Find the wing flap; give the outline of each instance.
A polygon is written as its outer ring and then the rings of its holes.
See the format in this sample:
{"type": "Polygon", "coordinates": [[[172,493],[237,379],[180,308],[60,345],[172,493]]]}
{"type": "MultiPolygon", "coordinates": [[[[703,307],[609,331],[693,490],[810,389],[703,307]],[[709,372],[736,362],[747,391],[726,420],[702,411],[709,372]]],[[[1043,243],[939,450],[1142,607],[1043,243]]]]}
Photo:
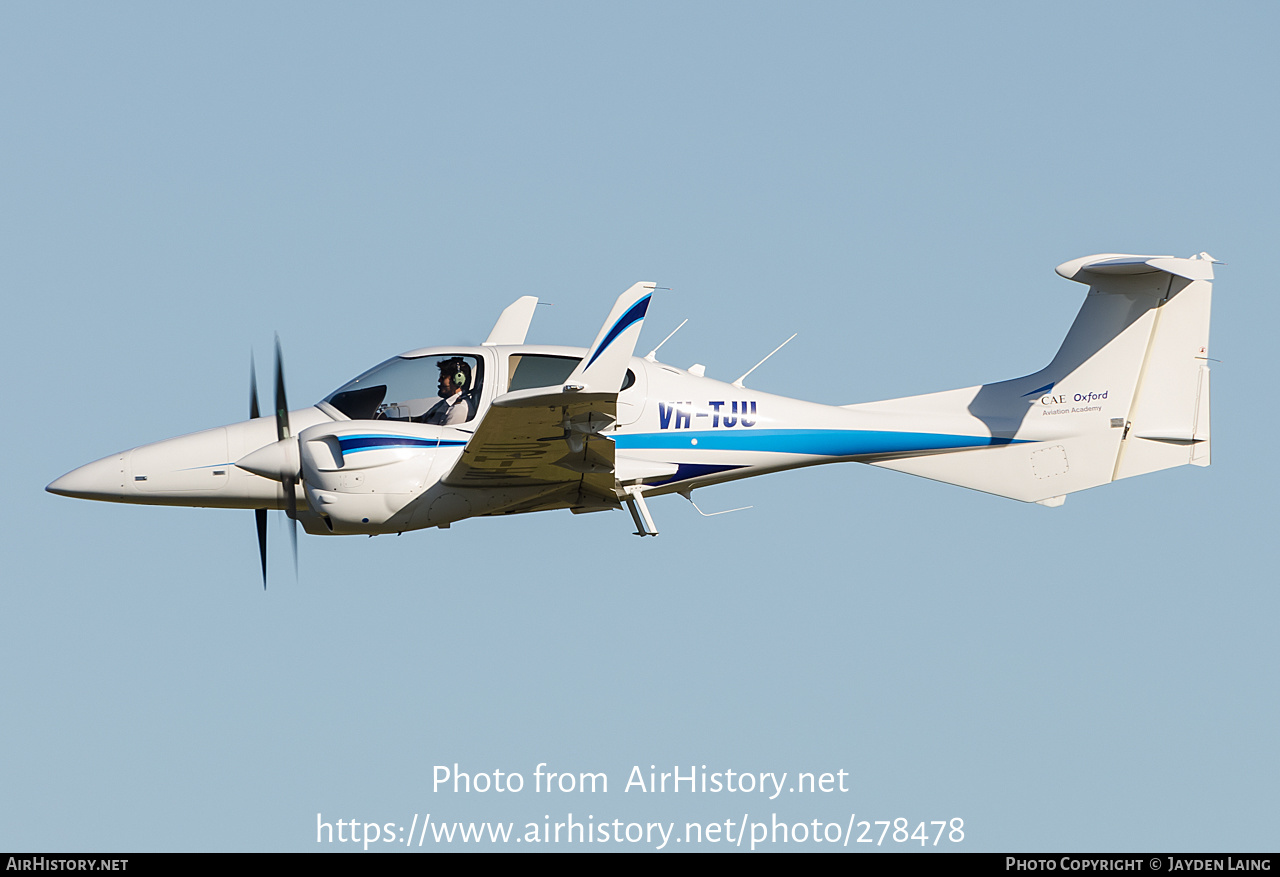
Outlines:
{"type": "Polygon", "coordinates": [[[611,474],[613,462],[613,441],[573,428],[579,424],[598,424],[600,429],[613,418],[604,408],[613,408],[610,404],[573,402],[562,406],[537,406],[501,407],[496,404],[490,408],[454,468],[443,479],[446,484],[461,486],[497,485],[504,486],[530,486],[579,480],[583,471],[593,471],[604,465],[611,474]]]}

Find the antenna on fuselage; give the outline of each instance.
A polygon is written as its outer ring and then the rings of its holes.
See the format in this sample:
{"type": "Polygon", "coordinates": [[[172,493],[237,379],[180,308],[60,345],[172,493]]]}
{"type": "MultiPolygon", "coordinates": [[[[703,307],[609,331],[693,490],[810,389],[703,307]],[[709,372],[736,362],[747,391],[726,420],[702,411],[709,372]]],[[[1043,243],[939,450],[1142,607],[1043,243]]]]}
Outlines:
{"type": "Polygon", "coordinates": [[[703,511],[692,498],[693,487],[687,487],[676,491],[690,503],[701,516],[706,517],[710,517],[717,516],[734,512],[752,509],[755,506],[749,506],[708,513],[703,511]]]}
{"type": "Polygon", "coordinates": [[[656,362],[656,352],[672,337],[688,322],[687,317],[660,343],[643,358],[649,362],[656,362]]]}
{"type": "Polygon", "coordinates": [[[731,384],[739,389],[744,387],[743,381],[748,376],[798,335],[798,333],[794,333],[793,335],[776,348],[759,362],[731,384]]]}

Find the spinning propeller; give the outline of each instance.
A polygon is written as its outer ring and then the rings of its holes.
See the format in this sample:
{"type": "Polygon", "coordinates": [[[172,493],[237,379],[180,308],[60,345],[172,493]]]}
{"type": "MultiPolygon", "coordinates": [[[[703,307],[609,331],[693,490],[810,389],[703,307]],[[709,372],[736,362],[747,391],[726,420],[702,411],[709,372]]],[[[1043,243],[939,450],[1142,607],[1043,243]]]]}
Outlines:
{"type": "MultiPolygon", "coordinates": [[[[297,463],[296,443],[288,440],[292,439],[284,381],[281,346],[278,333],[275,340],[275,413],[277,444],[259,450],[238,461],[236,465],[254,473],[281,481],[284,493],[287,515],[290,520],[290,529],[295,575],[298,571],[296,486],[300,480],[300,467],[297,463]]],[[[267,581],[267,509],[254,509],[264,588],[267,581]]],[[[260,418],[255,361],[251,351],[250,420],[260,418]]]]}

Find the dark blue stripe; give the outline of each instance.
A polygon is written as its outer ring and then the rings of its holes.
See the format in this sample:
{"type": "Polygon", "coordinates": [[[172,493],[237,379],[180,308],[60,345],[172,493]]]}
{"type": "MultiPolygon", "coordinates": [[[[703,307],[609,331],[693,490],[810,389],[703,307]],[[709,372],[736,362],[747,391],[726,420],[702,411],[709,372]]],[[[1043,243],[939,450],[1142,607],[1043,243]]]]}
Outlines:
{"type": "Polygon", "coordinates": [[[587,364],[588,369],[604,351],[615,339],[634,323],[644,318],[652,293],[645,296],[624,313],[609,331],[596,351],[591,357],[587,364]]]}
{"type": "Polygon", "coordinates": [[[666,449],[732,451],[783,453],[823,456],[851,456],[992,446],[1027,441],[1011,438],[868,430],[745,430],[685,431],[620,435],[613,438],[618,449],[666,449]]]}
{"type": "Polygon", "coordinates": [[[717,474],[722,472],[745,468],[745,466],[736,465],[686,464],[678,464],[678,469],[676,474],[667,479],[655,482],[654,485],[662,485],[717,474]]]}
{"type": "Polygon", "coordinates": [[[451,440],[421,439],[404,436],[382,435],[339,436],[340,449],[345,454],[370,450],[403,448],[414,449],[433,449],[437,447],[445,447],[464,446],[467,441],[451,440]]]}

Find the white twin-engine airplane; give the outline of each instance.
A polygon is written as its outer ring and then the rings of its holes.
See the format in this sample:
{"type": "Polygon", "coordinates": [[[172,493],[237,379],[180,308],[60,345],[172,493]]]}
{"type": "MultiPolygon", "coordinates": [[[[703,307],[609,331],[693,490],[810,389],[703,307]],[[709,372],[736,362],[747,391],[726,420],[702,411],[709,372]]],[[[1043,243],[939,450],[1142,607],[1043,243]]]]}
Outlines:
{"type": "Polygon", "coordinates": [[[47,486],[55,494],[114,502],[256,509],[265,585],[266,509],[283,509],[310,534],[374,535],[450,525],[466,518],[568,508],[575,514],[628,507],[639,536],[658,534],[646,502],[649,497],[691,491],[721,482],[804,466],[847,461],[866,463],[1023,501],[1059,506],[1066,494],[1158,469],[1210,463],[1208,336],[1214,259],[1203,253],[1191,258],[1103,254],[1066,262],[1056,272],[1090,287],[1083,306],[1052,363],[1036,373],[998,383],[879,402],[832,406],[777,396],[705,377],[701,365],[684,370],[633,354],[655,283],[637,283],[619,297],[589,349],[525,344],[537,299],[526,295],[507,307],[481,347],[422,348],[390,359],[349,382],[312,407],[288,411],[277,344],[275,417],[258,417],[256,385],[251,391],[250,420],[128,450],[76,469],[47,486]]]}

